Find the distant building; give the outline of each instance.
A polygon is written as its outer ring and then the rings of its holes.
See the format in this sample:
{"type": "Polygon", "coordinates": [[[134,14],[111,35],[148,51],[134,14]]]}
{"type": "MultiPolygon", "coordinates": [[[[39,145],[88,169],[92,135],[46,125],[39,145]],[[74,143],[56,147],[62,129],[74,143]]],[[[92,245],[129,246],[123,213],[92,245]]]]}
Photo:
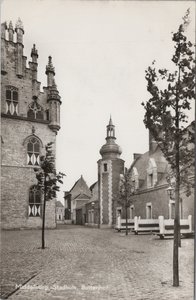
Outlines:
{"type": "MultiPolygon", "coordinates": [[[[34,44],[31,51],[31,59],[27,68],[26,63],[27,58],[23,53],[24,46],[23,41],[24,29],[22,23],[19,18],[14,29],[11,21],[8,27],[6,23],[1,24],[1,136],[1,220],[3,228],[34,228],[41,227],[42,221],[42,208],[43,198],[36,186],[37,182],[35,175],[34,168],[39,168],[39,163],[40,155],[45,154],[45,145],[50,142],[53,142],[54,152],[56,147],[56,137],[57,133],[60,128],[60,97],[54,80],[55,72],[52,62],[51,56],[46,67],[47,85],[41,92],[40,87],[41,83],[37,80],[38,66],[38,52],[34,44]]],[[[54,228],[56,226],[55,215],[55,201],[48,201],[46,207],[46,227],[54,228]]]]}
{"type": "Polygon", "coordinates": [[[60,201],[56,201],[56,219],[57,223],[64,223],[64,214],[65,210],[63,205],[60,201]]]}
{"type": "Polygon", "coordinates": [[[90,186],[91,194],[92,195],[91,198],[88,203],[85,204],[85,208],[86,220],[85,224],[88,225],[92,226],[96,225],[100,225],[100,209],[98,195],[99,195],[98,190],[98,181],[92,185],[90,186]]]}
{"type": "MultiPolygon", "coordinates": [[[[83,206],[88,202],[91,197],[91,192],[84,179],[82,175],[81,175],[80,179],[77,180],[69,192],[65,192],[64,198],[65,204],[65,214],[66,218],[69,217],[73,224],[84,224],[86,216],[83,214],[86,214],[82,212],[81,207],[85,207],[83,206]]],[[[68,219],[64,219],[67,224],[66,220],[70,220],[68,219]]]]}

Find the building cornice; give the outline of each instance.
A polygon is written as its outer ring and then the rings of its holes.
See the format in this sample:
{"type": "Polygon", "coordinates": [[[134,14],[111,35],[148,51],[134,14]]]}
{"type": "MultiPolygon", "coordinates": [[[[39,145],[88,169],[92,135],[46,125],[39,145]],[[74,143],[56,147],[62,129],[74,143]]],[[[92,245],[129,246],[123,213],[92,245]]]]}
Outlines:
{"type": "Polygon", "coordinates": [[[37,123],[48,124],[48,126],[50,122],[46,120],[31,119],[26,117],[18,116],[9,115],[2,113],[1,112],[1,117],[9,119],[21,120],[24,121],[37,123]]]}

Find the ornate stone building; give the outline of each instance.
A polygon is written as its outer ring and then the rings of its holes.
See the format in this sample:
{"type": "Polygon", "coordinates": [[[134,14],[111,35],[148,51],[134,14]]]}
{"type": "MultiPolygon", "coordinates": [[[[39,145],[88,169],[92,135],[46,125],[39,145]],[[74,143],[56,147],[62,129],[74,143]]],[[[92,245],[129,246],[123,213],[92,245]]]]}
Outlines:
{"type": "MultiPolygon", "coordinates": [[[[36,180],[34,168],[39,166],[39,161],[40,155],[45,153],[45,145],[50,142],[53,142],[54,154],[56,146],[56,137],[57,133],[60,128],[60,97],[54,80],[55,72],[52,62],[51,56],[46,67],[47,83],[47,87],[43,87],[43,91],[40,91],[40,83],[37,79],[38,61],[38,52],[34,44],[31,53],[31,60],[27,68],[26,63],[27,58],[23,53],[24,48],[23,41],[24,29],[22,23],[19,18],[14,29],[11,21],[8,27],[6,23],[1,24],[1,136],[1,146],[2,150],[1,161],[1,173],[2,177],[1,184],[2,189],[1,196],[1,220],[3,228],[36,228],[41,226],[42,220],[42,196],[38,191],[36,187],[36,180]]],[[[46,227],[55,227],[55,201],[51,201],[47,203],[46,214],[46,227]]]]}
{"type": "Polygon", "coordinates": [[[116,220],[118,203],[120,174],[124,174],[124,160],[121,159],[120,156],[122,152],[119,146],[115,142],[116,139],[115,134],[115,127],[112,122],[112,119],[110,118],[107,128],[106,144],[104,144],[100,150],[100,153],[102,157],[98,162],[98,193],[99,205],[100,223],[100,227],[111,227],[115,224],[116,220]]]}

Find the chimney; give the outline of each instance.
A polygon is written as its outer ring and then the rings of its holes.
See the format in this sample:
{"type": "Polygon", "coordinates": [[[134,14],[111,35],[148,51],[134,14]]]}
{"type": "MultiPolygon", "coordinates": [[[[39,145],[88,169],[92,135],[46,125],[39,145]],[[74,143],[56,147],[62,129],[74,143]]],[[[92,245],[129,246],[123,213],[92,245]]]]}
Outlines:
{"type": "Polygon", "coordinates": [[[157,144],[157,143],[154,138],[150,132],[149,130],[149,152],[152,153],[156,150],[157,144]]]}

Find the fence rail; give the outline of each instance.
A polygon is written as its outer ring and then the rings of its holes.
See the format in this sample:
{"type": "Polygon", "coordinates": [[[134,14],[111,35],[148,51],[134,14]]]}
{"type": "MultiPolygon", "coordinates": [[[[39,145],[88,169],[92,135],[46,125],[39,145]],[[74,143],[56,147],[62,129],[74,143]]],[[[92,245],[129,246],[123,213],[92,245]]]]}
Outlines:
{"type": "MultiPolygon", "coordinates": [[[[173,235],[174,233],[174,220],[172,219],[164,219],[164,217],[159,215],[158,219],[142,219],[139,217],[134,217],[134,219],[128,219],[127,226],[128,230],[134,232],[135,234],[144,233],[152,233],[156,234],[162,239],[166,236],[173,235]]],[[[193,235],[192,224],[192,217],[190,214],[187,219],[181,219],[180,222],[180,232],[181,234],[186,236],[193,235]]],[[[117,221],[115,228],[118,231],[126,230],[126,219],[122,219],[118,216],[117,221]]]]}

